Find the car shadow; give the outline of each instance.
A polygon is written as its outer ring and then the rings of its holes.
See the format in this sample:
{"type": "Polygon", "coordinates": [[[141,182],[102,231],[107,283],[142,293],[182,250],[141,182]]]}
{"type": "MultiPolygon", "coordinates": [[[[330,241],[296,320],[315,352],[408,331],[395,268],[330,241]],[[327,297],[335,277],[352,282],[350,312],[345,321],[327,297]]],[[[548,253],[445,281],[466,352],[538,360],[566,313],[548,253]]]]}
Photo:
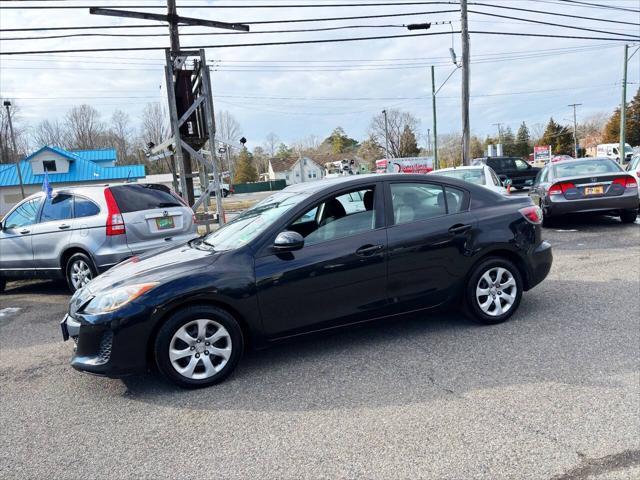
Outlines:
{"type": "Polygon", "coordinates": [[[605,215],[591,214],[570,214],[561,217],[553,218],[550,225],[544,229],[551,229],[549,230],[560,229],[572,229],[579,228],[600,227],[617,226],[623,228],[632,228],[640,222],[637,219],[635,224],[623,224],[619,217],[605,215]]]}
{"type": "Polygon", "coordinates": [[[64,296],[70,297],[71,294],[67,285],[63,280],[20,280],[16,281],[8,281],[6,285],[5,294],[8,295],[27,295],[34,294],[64,296]]]}
{"type": "MultiPolygon", "coordinates": [[[[195,410],[300,411],[399,405],[464,396],[467,392],[520,384],[556,382],[562,384],[603,385],[609,371],[614,375],[634,370],[629,350],[622,348],[602,350],[600,342],[627,346],[638,334],[608,328],[609,316],[621,313],[594,308],[587,322],[566,301],[565,294],[591,288],[597,292],[598,283],[549,280],[523,298],[519,311],[508,323],[492,326],[480,326],[468,320],[457,311],[415,314],[339,331],[326,335],[309,337],[261,351],[247,353],[232,376],[220,384],[209,388],[191,391],[178,389],[157,374],[124,378],[125,395],[133,401],[195,410]],[[560,300],[558,292],[565,292],[560,300]]],[[[638,285],[633,282],[618,281],[616,287],[627,292],[638,285]]]]}

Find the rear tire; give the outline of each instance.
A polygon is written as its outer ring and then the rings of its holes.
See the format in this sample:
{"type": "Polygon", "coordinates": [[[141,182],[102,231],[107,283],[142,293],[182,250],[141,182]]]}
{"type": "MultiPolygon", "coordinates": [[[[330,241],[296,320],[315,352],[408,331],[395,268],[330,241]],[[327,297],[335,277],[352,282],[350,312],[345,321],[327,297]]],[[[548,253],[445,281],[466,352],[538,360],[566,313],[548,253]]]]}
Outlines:
{"type": "Polygon", "coordinates": [[[487,325],[502,323],[512,316],[519,306],[523,290],[523,284],[521,275],[517,267],[509,260],[498,257],[490,257],[478,264],[473,270],[467,284],[465,292],[465,310],[469,318],[479,323],[487,325]]]}
{"type": "Polygon", "coordinates": [[[183,388],[193,389],[207,387],[222,381],[230,375],[240,360],[244,347],[243,335],[239,324],[227,311],[211,306],[194,306],[182,309],[175,313],[162,325],[155,339],[154,352],[157,365],[161,373],[173,383],[183,388]]]}
{"type": "Polygon", "coordinates": [[[66,278],[69,289],[72,293],[81,288],[94,278],[97,276],[97,270],[91,259],[85,253],[74,253],[68,260],[65,267],[66,278]]]}
{"type": "Polygon", "coordinates": [[[620,216],[622,223],[628,224],[633,223],[635,222],[638,214],[638,210],[625,210],[621,212],[620,216]]]}

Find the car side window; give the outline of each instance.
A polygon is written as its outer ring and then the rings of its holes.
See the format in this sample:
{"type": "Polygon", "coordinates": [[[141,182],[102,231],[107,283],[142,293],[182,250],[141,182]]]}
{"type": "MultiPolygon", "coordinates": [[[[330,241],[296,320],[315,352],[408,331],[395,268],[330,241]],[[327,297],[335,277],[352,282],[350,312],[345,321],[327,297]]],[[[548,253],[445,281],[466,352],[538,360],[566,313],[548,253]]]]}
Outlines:
{"type": "Polygon", "coordinates": [[[489,169],[490,173],[493,183],[497,186],[501,186],[501,183],[495,172],[494,173],[493,169],[489,169]]]}
{"type": "Polygon", "coordinates": [[[70,219],[73,217],[73,197],[68,194],[58,194],[46,199],[42,212],[40,221],[45,222],[70,219]]]}
{"type": "Polygon", "coordinates": [[[464,192],[456,188],[446,186],[445,189],[447,212],[448,214],[452,214],[459,213],[462,209],[464,201],[464,192]]]}
{"type": "Polygon", "coordinates": [[[390,185],[394,218],[394,224],[402,224],[436,217],[446,215],[446,207],[445,194],[442,186],[434,184],[420,183],[396,183],[390,185]]]}
{"type": "Polygon", "coordinates": [[[22,227],[34,224],[36,223],[37,216],[42,199],[40,197],[26,202],[16,208],[12,213],[8,215],[4,223],[5,228],[10,229],[22,227]]]}
{"type": "Polygon", "coordinates": [[[305,239],[305,245],[312,245],[340,238],[351,236],[375,229],[376,216],[375,195],[375,187],[358,188],[359,189],[326,199],[303,214],[288,226],[287,230],[295,231],[301,234],[305,239]]]}
{"type": "Polygon", "coordinates": [[[515,159],[515,166],[517,170],[524,171],[529,169],[530,168],[528,164],[528,163],[523,160],[519,159],[515,159]]]}
{"type": "Polygon", "coordinates": [[[76,196],[74,196],[74,217],[79,218],[88,217],[96,215],[100,212],[99,206],[87,198],[76,196]]]}

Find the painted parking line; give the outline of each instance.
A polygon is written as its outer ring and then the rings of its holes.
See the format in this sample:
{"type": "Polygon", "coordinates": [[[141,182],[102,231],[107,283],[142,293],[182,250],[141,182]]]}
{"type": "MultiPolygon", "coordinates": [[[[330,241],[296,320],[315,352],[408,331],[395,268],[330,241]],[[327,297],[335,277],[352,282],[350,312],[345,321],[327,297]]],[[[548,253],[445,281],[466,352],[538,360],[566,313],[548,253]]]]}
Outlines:
{"type": "Polygon", "coordinates": [[[15,314],[21,310],[21,308],[15,307],[10,307],[6,308],[0,309],[0,318],[8,317],[9,316],[15,314]]]}

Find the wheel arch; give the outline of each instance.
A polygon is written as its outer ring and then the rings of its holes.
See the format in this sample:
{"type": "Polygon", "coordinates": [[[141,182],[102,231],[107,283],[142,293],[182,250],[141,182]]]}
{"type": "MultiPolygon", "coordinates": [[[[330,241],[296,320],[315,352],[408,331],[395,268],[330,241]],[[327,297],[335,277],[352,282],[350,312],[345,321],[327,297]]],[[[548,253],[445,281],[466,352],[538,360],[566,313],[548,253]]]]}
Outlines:
{"type": "Polygon", "coordinates": [[[252,336],[251,331],[246,320],[237,309],[234,308],[226,302],[215,299],[205,299],[198,297],[191,297],[172,304],[165,308],[156,320],[147,339],[146,354],[148,365],[155,365],[154,350],[154,346],[156,338],[160,329],[171,315],[183,308],[202,306],[205,307],[214,307],[223,310],[234,318],[238,323],[242,333],[245,350],[252,345],[252,336]]]}
{"type": "Polygon", "coordinates": [[[80,253],[86,255],[90,259],[93,264],[93,268],[97,270],[96,262],[90,252],[86,249],[78,246],[70,246],[63,251],[60,257],[60,263],[61,271],[64,278],[67,274],[66,270],[67,264],[70,258],[75,254],[80,253]]]}
{"type": "Polygon", "coordinates": [[[523,290],[525,291],[529,290],[529,278],[530,276],[525,263],[519,254],[514,251],[507,248],[499,248],[486,251],[484,251],[476,260],[468,271],[465,281],[465,286],[468,281],[472,273],[479,264],[489,258],[494,257],[499,257],[504,258],[510,261],[515,265],[519,272],[523,281],[523,290]]]}

